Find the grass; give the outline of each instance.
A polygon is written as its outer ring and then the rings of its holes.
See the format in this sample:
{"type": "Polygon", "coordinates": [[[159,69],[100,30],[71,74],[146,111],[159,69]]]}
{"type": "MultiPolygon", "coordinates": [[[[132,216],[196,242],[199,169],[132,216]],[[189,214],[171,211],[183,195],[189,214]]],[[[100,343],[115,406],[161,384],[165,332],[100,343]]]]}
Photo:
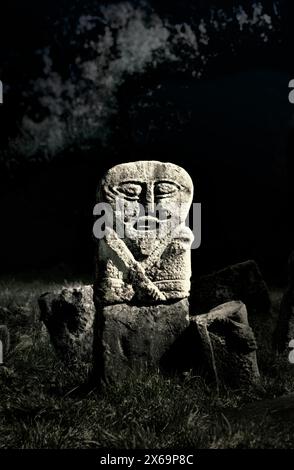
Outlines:
{"type": "Polygon", "coordinates": [[[185,448],[294,448],[292,420],[281,421],[269,415],[258,419],[250,413],[241,415],[237,412],[248,403],[271,398],[294,391],[294,371],[288,363],[286,357],[275,357],[271,352],[270,333],[275,325],[281,293],[277,291],[272,291],[273,311],[272,316],[257,318],[253,321],[260,347],[259,362],[263,378],[263,390],[223,390],[220,395],[200,377],[189,374],[184,378],[164,378],[156,374],[129,377],[127,382],[106,389],[81,391],[77,385],[86,381],[89,371],[88,363],[70,370],[54,355],[45,327],[40,323],[37,301],[40,294],[58,286],[58,283],[34,282],[20,282],[8,279],[0,281],[0,322],[8,325],[11,335],[11,349],[4,365],[0,367],[0,448],[52,448],[56,449],[73,448],[142,448],[146,449],[185,448]]]}

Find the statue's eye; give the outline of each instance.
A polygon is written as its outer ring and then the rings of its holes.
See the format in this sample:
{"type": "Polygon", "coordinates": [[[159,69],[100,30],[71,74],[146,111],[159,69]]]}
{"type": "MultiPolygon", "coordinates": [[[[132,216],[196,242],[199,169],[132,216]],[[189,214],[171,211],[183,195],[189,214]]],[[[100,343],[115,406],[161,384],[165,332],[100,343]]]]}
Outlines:
{"type": "Polygon", "coordinates": [[[133,199],[137,199],[141,193],[142,191],[142,186],[138,184],[132,183],[123,183],[117,188],[118,192],[127,197],[133,199]]]}
{"type": "Polygon", "coordinates": [[[166,197],[174,194],[178,190],[178,186],[175,184],[171,182],[162,182],[155,185],[155,195],[159,197],[166,197]]]}

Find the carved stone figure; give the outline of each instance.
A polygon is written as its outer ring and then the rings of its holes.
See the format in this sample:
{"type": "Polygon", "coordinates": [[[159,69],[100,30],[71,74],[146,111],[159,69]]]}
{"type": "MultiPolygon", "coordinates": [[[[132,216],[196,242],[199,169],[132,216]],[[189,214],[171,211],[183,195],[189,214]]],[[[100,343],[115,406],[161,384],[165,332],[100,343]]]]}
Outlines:
{"type": "Polygon", "coordinates": [[[39,300],[42,316],[57,352],[71,363],[92,361],[93,367],[93,379],[98,382],[114,382],[128,380],[130,373],[152,370],[175,374],[193,370],[212,377],[218,386],[222,384],[234,386],[253,385],[259,383],[259,373],[256,358],[256,344],[254,335],[248,323],[246,306],[241,302],[230,302],[216,307],[219,302],[240,297],[253,307],[268,308],[267,289],[255,264],[251,262],[229,268],[198,280],[194,286],[192,317],[188,298],[190,292],[192,232],[186,223],[193,196],[193,183],[187,172],[175,164],[155,161],[139,161],[117,165],[110,169],[100,183],[94,214],[98,216],[94,226],[94,234],[97,239],[96,268],[94,286],[83,286],[45,294],[39,300]]]}
{"type": "Polygon", "coordinates": [[[191,261],[190,250],[193,239],[192,232],[185,223],[191,204],[193,195],[193,182],[185,170],[174,164],[154,161],[140,161],[117,165],[109,170],[101,182],[98,194],[97,215],[102,204],[105,215],[98,218],[93,230],[98,242],[94,296],[97,314],[95,323],[94,350],[95,369],[98,376],[108,383],[126,378],[131,370],[161,369],[162,364],[173,345],[183,333],[189,324],[189,305],[187,297],[190,291],[191,261]]]}
{"type": "Polygon", "coordinates": [[[174,164],[154,161],[140,161],[117,165],[109,170],[100,185],[97,202],[109,204],[109,209],[105,222],[104,236],[99,240],[96,278],[94,288],[96,301],[105,305],[127,302],[133,304],[140,303],[149,304],[181,299],[188,297],[190,289],[191,266],[190,249],[193,238],[192,232],[185,224],[193,196],[193,182],[185,170],[174,164]]]}

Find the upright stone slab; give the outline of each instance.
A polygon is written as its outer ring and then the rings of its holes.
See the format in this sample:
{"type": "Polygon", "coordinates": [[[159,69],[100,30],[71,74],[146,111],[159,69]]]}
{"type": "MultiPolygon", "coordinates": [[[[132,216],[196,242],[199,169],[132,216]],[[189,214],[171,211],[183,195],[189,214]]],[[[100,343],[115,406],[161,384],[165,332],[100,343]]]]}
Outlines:
{"type": "Polygon", "coordinates": [[[141,161],[118,165],[108,171],[99,187],[97,212],[104,203],[105,215],[96,221],[93,234],[98,238],[96,273],[94,288],[94,299],[97,313],[96,322],[96,356],[97,373],[107,381],[115,381],[119,377],[126,377],[130,369],[158,367],[173,343],[188,325],[188,302],[181,300],[187,298],[190,292],[192,231],[184,224],[192,201],[193,185],[190,177],[185,170],[173,164],[154,161],[141,161]]]}
{"type": "Polygon", "coordinates": [[[199,368],[207,373],[216,383],[219,386],[224,384],[234,388],[255,386],[259,385],[260,377],[256,355],[257,346],[254,334],[248,323],[248,319],[246,307],[241,301],[231,301],[218,306],[207,313],[191,318],[189,339],[190,343],[190,366],[195,369],[199,368]]]}
{"type": "Polygon", "coordinates": [[[79,286],[66,288],[48,293],[44,293],[39,299],[39,305],[41,313],[41,319],[45,324],[49,333],[51,341],[59,357],[67,363],[80,363],[92,361],[93,347],[93,326],[95,314],[95,307],[93,301],[93,291],[92,286],[79,286]]]}

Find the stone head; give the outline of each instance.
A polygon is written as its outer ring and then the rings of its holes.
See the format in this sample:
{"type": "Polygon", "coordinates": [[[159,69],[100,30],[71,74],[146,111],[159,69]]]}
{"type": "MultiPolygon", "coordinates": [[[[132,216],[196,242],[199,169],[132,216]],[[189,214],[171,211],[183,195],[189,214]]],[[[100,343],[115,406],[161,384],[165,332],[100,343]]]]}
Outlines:
{"type": "Polygon", "coordinates": [[[156,232],[161,228],[171,225],[174,227],[184,222],[188,214],[193,196],[193,183],[188,173],[182,168],[174,164],[155,161],[138,161],[116,165],[110,169],[102,180],[98,197],[100,201],[109,203],[115,213],[116,223],[123,225],[127,233],[133,233],[134,238],[156,232]]]}

